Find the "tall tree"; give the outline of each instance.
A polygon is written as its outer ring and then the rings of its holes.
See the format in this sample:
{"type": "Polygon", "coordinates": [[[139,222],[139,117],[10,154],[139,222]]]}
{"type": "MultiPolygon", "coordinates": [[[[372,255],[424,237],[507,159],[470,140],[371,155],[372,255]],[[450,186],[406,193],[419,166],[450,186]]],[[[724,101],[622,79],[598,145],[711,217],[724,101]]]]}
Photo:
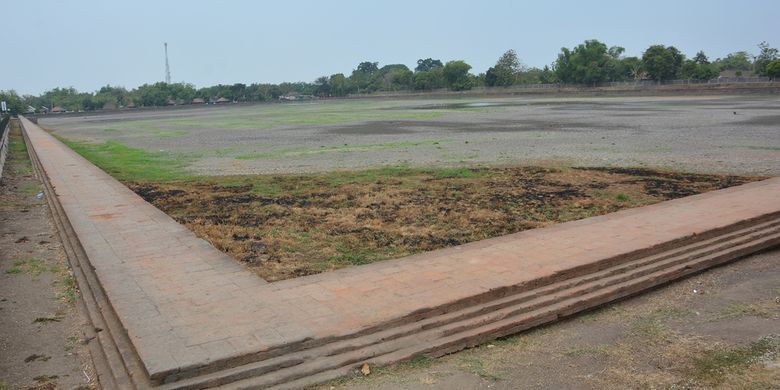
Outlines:
{"type": "Polygon", "coordinates": [[[721,59],[717,59],[715,62],[716,66],[721,70],[725,70],[748,71],[753,69],[753,66],[750,54],[745,51],[740,51],[728,54],[725,58],[721,59]]]}
{"type": "Polygon", "coordinates": [[[330,80],[328,76],[321,76],[316,79],[314,83],[315,85],[315,95],[323,97],[327,97],[331,95],[331,89],[330,80]]]}
{"type": "Polygon", "coordinates": [[[415,72],[423,72],[430,71],[437,68],[441,68],[445,65],[438,59],[426,58],[428,59],[418,59],[416,69],[415,67],[415,72]]]}
{"type": "Polygon", "coordinates": [[[760,53],[756,57],[754,64],[754,69],[756,73],[763,76],[767,76],[766,69],[768,64],[773,61],[778,59],[778,49],[770,47],[768,43],[764,41],[759,44],[760,53]]]}
{"type": "Polygon", "coordinates": [[[703,51],[699,51],[692,59],[693,62],[699,65],[706,65],[710,64],[710,62],[708,58],[703,51]]]}
{"type": "Polygon", "coordinates": [[[499,58],[494,66],[488,69],[485,75],[485,84],[488,86],[510,86],[516,83],[520,73],[524,68],[514,50],[511,49],[507,51],[499,58]]]}
{"type": "Polygon", "coordinates": [[[680,72],[683,63],[684,57],[675,47],[671,46],[667,47],[663,45],[651,45],[644,53],[642,57],[642,66],[648,76],[653,80],[660,81],[674,79],[680,72]]]}
{"type": "Polygon", "coordinates": [[[719,68],[715,65],[710,63],[708,58],[703,51],[699,51],[691,60],[684,60],[681,70],[681,76],[686,79],[701,80],[709,80],[717,77],[719,73],[719,68]]]}
{"type": "Polygon", "coordinates": [[[458,91],[471,89],[472,85],[471,80],[468,73],[471,68],[470,65],[461,60],[456,60],[447,62],[442,71],[447,87],[454,91],[458,91]]]}
{"type": "Polygon", "coordinates": [[[615,81],[619,81],[640,80],[643,74],[642,67],[642,61],[637,57],[626,57],[621,59],[618,68],[618,72],[619,78],[612,79],[615,81]]]}
{"type": "Polygon", "coordinates": [[[0,91],[0,101],[6,102],[6,107],[8,111],[12,114],[19,114],[23,112],[26,108],[24,102],[14,90],[7,91],[0,91]]]}
{"type": "Polygon", "coordinates": [[[425,90],[427,91],[444,88],[446,86],[443,73],[443,67],[439,68],[435,68],[428,71],[415,72],[412,79],[412,87],[416,90],[425,90]]]}
{"type": "Polygon", "coordinates": [[[389,90],[397,90],[410,88],[412,80],[413,74],[406,65],[400,64],[392,64],[384,66],[375,73],[373,83],[376,87],[376,89],[389,90]]]}
{"type": "Polygon", "coordinates": [[[329,83],[331,87],[331,93],[335,96],[345,96],[351,92],[350,84],[347,78],[341,73],[330,75],[329,83]]]}
{"type": "Polygon", "coordinates": [[[615,66],[624,50],[622,47],[616,47],[608,48],[605,44],[597,40],[588,40],[573,49],[562,48],[555,65],[555,69],[558,79],[565,83],[579,83],[595,85],[602,82],[609,80],[614,71],[615,66]]]}
{"type": "Polygon", "coordinates": [[[767,64],[765,71],[766,75],[774,80],[777,80],[780,76],[780,60],[773,60],[767,64]]]}
{"type": "Polygon", "coordinates": [[[370,92],[376,89],[374,85],[372,85],[373,77],[379,70],[378,62],[363,61],[359,64],[350,77],[350,82],[355,85],[359,92],[370,92]]]}

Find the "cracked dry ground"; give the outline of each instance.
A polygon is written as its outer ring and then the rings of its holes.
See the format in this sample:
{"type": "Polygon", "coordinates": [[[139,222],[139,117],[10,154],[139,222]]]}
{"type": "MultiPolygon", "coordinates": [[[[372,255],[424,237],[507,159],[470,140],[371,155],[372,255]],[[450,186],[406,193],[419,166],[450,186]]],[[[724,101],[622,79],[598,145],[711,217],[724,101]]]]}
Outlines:
{"type": "Polygon", "coordinates": [[[133,190],[216,247],[244,263],[264,279],[274,281],[384,260],[503,235],[719,189],[759,179],[754,177],[688,174],[643,169],[607,168],[514,167],[434,170],[395,168],[316,175],[291,175],[200,178],[196,181],[127,183],[133,190]]]}

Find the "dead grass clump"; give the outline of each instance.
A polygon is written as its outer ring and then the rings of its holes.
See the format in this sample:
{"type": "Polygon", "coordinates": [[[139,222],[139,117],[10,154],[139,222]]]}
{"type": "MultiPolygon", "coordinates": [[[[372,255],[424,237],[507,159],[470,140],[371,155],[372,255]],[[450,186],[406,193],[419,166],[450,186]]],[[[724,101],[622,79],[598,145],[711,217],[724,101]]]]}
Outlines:
{"type": "Polygon", "coordinates": [[[343,172],[323,175],[275,176],[271,178],[263,176],[208,178],[196,182],[150,183],[128,183],[136,192],[224,252],[245,263],[262,277],[270,281],[284,279],[428,251],[552,224],[584,218],[739,184],[756,179],[730,176],[696,175],[636,169],[586,169],[521,167],[472,170],[474,174],[443,175],[433,171],[406,169],[357,172],[352,175],[343,172]]]}

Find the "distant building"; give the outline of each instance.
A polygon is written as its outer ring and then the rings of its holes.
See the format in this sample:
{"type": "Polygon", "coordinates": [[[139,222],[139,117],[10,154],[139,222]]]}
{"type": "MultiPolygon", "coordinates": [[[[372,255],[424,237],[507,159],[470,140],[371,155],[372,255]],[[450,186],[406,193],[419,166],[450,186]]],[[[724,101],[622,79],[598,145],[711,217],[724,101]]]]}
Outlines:
{"type": "Polygon", "coordinates": [[[192,104],[205,104],[205,100],[202,98],[195,98],[192,100],[192,104]]]}
{"type": "Polygon", "coordinates": [[[217,104],[231,103],[231,100],[224,97],[221,97],[214,102],[217,104]]]}
{"type": "Polygon", "coordinates": [[[312,100],[316,98],[315,96],[311,95],[304,95],[297,92],[291,91],[293,92],[288,92],[287,94],[280,96],[279,95],[279,100],[282,101],[291,101],[308,100],[312,100]]]}
{"type": "Polygon", "coordinates": [[[134,102],[129,102],[126,107],[126,108],[131,109],[136,108],[136,106],[134,102]]]}
{"type": "Polygon", "coordinates": [[[299,100],[299,98],[300,94],[296,92],[292,91],[294,92],[288,92],[287,94],[279,96],[279,100],[283,100],[292,101],[299,100]]]}
{"type": "Polygon", "coordinates": [[[722,78],[726,78],[749,77],[754,77],[756,76],[753,71],[747,70],[743,71],[737,70],[728,70],[728,69],[720,72],[719,77],[722,78]]]}
{"type": "Polygon", "coordinates": [[[53,113],[63,113],[67,111],[60,106],[56,106],[52,108],[50,112],[53,113]]]}

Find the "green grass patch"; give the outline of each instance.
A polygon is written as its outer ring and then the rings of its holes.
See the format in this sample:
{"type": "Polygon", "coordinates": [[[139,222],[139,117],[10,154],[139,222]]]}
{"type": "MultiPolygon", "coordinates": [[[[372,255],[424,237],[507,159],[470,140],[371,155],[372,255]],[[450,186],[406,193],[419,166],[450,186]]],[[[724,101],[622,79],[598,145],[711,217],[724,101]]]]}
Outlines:
{"type": "Polygon", "coordinates": [[[28,184],[21,187],[20,190],[23,193],[27,195],[35,195],[41,192],[42,192],[42,188],[40,184],[34,183],[32,184],[28,184]]]}
{"type": "Polygon", "coordinates": [[[481,359],[474,357],[466,357],[461,360],[459,364],[459,368],[465,371],[479,376],[484,379],[495,381],[500,381],[505,379],[505,376],[489,368],[481,359]]]}
{"type": "Polygon", "coordinates": [[[38,276],[44,272],[58,272],[60,267],[54,266],[47,266],[42,260],[36,259],[24,259],[15,261],[13,267],[5,271],[8,274],[19,274],[24,273],[29,274],[34,276],[38,276]]]}
{"type": "Polygon", "coordinates": [[[756,150],[775,151],[780,151],[780,146],[747,146],[748,149],[756,150]]]}
{"type": "Polygon", "coordinates": [[[656,309],[651,312],[651,316],[662,319],[677,319],[687,317],[695,314],[695,311],[691,309],[672,306],[663,306],[656,309]]]}
{"type": "Polygon", "coordinates": [[[718,382],[728,375],[731,370],[743,368],[752,364],[771,360],[776,357],[778,352],[780,352],[780,336],[772,335],[760,339],[747,346],[729,347],[724,347],[703,352],[695,361],[694,368],[694,376],[711,381],[718,382]]]}
{"type": "Polygon", "coordinates": [[[380,250],[369,248],[352,247],[342,244],[337,244],[336,249],[340,254],[331,257],[327,261],[338,264],[359,265],[368,264],[374,262],[378,258],[383,257],[380,250]]]}
{"type": "Polygon", "coordinates": [[[22,137],[15,137],[11,136],[13,137],[9,137],[9,142],[8,149],[9,153],[18,155],[19,154],[23,154],[27,157],[27,147],[22,137]]]}
{"type": "Polygon", "coordinates": [[[57,296],[66,303],[71,306],[75,304],[78,293],[78,289],[77,282],[74,276],[65,267],[60,270],[60,281],[62,284],[62,292],[57,296]]]}
{"type": "Polygon", "coordinates": [[[154,129],[149,131],[153,133],[147,136],[147,138],[173,138],[185,136],[190,134],[190,131],[178,130],[172,130],[154,129]]]}
{"type": "Polygon", "coordinates": [[[132,148],[115,141],[108,141],[104,143],[95,143],[72,141],[59,137],[61,141],[85,158],[118,180],[128,182],[143,181],[164,181],[185,180],[191,178],[184,170],[191,158],[185,156],[162,152],[149,152],[139,148],[132,148]]]}
{"type": "Polygon", "coordinates": [[[234,157],[239,160],[269,159],[276,158],[299,157],[304,157],[308,155],[315,155],[327,153],[345,153],[389,149],[400,149],[436,145],[447,141],[437,140],[426,140],[424,141],[408,141],[392,142],[377,144],[361,144],[337,146],[322,146],[318,148],[304,148],[300,147],[279,149],[266,152],[243,154],[234,157]]]}
{"type": "Polygon", "coordinates": [[[433,170],[432,173],[434,177],[438,179],[459,178],[477,178],[483,176],[483,172],[479,170],[475,169],[463,168],[443,168],[441,169],[433,170]]]}
{"type": "Polygon", "coordinates": [[[224,130],[256,130],[272,128],[281,125],[310,125],[344,123],[374,120],[392,120],[434,118],[445,114],[444,110],[423,111],[415,110],[388,110],[385,103],[370,103],[366,104],[350,102],[341,102],[337,104],[320,104],[268,105],[249,107],[232,107],[223,113],[195,119],[190,118],[148,119],[118,122],[111,127],[120,130],[130,130],[153,131],[161,127],[171,130],[211,129],[224,130]]]}
{"type": "Polygon", "coordinates": [[[627,194],[623,193],[619,193],[615,196],[615,200],[616,200],[619,202],[626,202],[630,200],[630,198],[627,194]]]}
{"type": "Polygon", "coordinates": [[[657,317],[653,316],[639,318],[632,326],[631,333],[644,339],[652,341],[658,341],[664,339],[667,333],[666,329],[661,320],[657,317]]]}
{"type": "Polygon", "coordinates": [[[763,318],[774,318],[777,314],[777,310],[772,308],[771,305],[753,304],[747,304],[742,303],[738,304],[734,304],[721,311],[720,318],[738,318],[748,316],[763,318]]]}
{"type": "Polygon", "coordinates": [[[424,356],[418,356],[409,360],[399,363],[397,368],[402,369],[424,369],[433,366],[436,360],[430,357],[424,356]]]}

